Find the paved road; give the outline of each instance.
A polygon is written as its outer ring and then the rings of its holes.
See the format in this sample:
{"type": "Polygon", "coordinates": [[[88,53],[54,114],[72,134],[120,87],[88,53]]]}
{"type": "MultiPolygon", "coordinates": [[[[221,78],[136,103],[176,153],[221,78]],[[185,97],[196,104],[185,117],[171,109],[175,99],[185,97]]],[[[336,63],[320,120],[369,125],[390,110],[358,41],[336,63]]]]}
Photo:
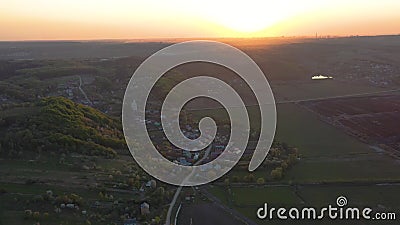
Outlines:
{"type": "MultiPolygon", "coordinates": [[[[167,214],[166,218],[165,225],[170,225],[171,223],[171,216],[172,212],[177,200],[182,189],[182,186],[179,186],[176,191],[169,208],[167,214]]],[[[204,156],[195,163],[194,166],[198,165],[204,160],[207,158],[211,150],[212,146],[211,144],[206,150],[204,156]]],[[[194,169],[191,174],[189,174],[185,179],[186,182],[190,177],[192,177],[195,171],[194,169]]]]}
{"type": "Polygon", "coordinates": [[[280,101],[276,102],[276,104],[295,103],[307,102],[312,101],[316,101],[327,100],[344,98],[355,97],[366,96],[371,95],[388,93],[395,92],[399,92],[400,90],[400,89],[393,89],[391,90],[379,91],[373,92],[369,92],[353,94],[342,95],[326,97],[310,98],[306,99],[296,100],[280,101]]]}

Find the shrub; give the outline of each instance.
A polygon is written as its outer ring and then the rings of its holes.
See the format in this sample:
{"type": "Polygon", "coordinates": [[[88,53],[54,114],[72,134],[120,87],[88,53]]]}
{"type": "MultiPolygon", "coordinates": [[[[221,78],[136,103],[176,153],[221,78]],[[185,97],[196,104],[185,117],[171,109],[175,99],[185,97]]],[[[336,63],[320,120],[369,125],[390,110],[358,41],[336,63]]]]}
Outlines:
{"type": "Polygon", "coordinates": [[[257,180],[257,184],[265,184],[265,179],[263,178],[258,178],[257,180]]]}

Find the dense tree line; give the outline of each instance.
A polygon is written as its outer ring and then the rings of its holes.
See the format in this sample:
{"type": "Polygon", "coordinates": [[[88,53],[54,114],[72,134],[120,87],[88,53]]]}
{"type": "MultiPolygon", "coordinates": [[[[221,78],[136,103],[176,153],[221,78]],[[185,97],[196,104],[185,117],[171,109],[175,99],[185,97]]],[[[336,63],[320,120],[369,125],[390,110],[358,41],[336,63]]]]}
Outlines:
{"type": "Polygon", "coordinates": [[[124,139],[121,131],[122,129],[119,122],[111,118],[92,108],[75,103],[62,97],[49,97],[41,100],[32,106],[26,106],[26,113],[16,116],[11,115],[7,118],[1,118],[0,131],[2,134],[0,138],[1,151],[4,155],[13,156],[20,156],[26,150],[39,152],[43,151],[62,152],[77,152],[89,155],[100,155],[108,157],[112,157],[116,155],[115,149],[121,149],[126,147],[124,139]],[[36,110],[29,109],[36,106],[36,110]]]}

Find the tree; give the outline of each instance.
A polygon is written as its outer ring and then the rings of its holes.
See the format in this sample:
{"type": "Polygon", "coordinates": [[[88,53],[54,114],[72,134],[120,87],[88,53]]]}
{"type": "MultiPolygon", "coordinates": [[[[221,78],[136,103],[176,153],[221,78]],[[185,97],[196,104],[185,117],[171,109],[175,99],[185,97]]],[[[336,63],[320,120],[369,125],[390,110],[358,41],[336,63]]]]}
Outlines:
{"type": "Polygon", "coordinates": [[[158,216],[156,216],[155,219],[154,219],[156,224],[160,224],[161,220],[162,219],[158,216]]]}
{"type": "Polygon", "coordinates": [[[232,182],[235,183],[239,181],[239,177],[235,175],[235,176],[232,177],[232,182]]]}
{"type": "Polygon", "coordinates": [[[271,171],[271,176],[274,180],[278,180],[282,178],[283,176],[283,171],[282,167],[279,167],[275,168],[275,169],[271,171]]]}
{"type": "Polygon", "coordinates": [[[263,178],[258,178],[257,180],[257,184],[265,184],[265,179],[263,178]]]}
{"type": "Polygon", "coordinates": [[[285,170],[288,168],[288,162],[287,164],[284,160],[281,164],[282,169],[285,170]]]}
{"type": "Polygon", "coordinates": [[[33,214],[33,218],[36,220],[38,220],[40,217],[40,213],[38,212],[34,212],[33,214]]]}
{"type": "Polygon", "coordinates": [[[229,178],[227,178],[224,180],[224,184],[227,186],[229,186],[230,182],[229,178]]]}
{"type": "Polygon", "coordinates": [[[135,182],[134,178],[129,178],[127,183],[130,187],[134,187],[135,183],[135,182]]]}
{"type": "Polygon", "coordinates": [[[294,153],[297,157],[298,155],[298,148],[292,148],[293,155],[294,153]]]}
{"type": "Polygon", "coordinates": [[[155,180],[153,178],[150,182],[151,189],[152,187],[153,189],[157,187],[157,184],[155,180]]]}
{"type": "Polygon", "coordinates": [[[252,182],[250,183],[255,182],[255,176],[253,174],[249,174],[248,177],[248,182],[252,182]]]}
{"type": "Polygon", "coordinates": [[[288,161],[289,166],[290,166],[294,165],[297,161],[297,155],[295,154],[289,154],[288,161]]]}
{"type": "Polygon", "coordinates": [[[83,198],[80,196],[76,194],[72,193],[69,195],[69,197],[72,201],[72,202],[77,204],[80,205],[82,204],[83,198]]]}
{"type": "Polygon", "coordinates": [[[139,180],[136,180],[135,183],[135,187],[138,189],[140,189],[141,185],[139,180]]]}
{"type": "Polygon", "coordinates": [[[162,198],[165,196],[165,191],[164,187],[159,187],[159,189],[158,187],[156,191],[158,195],[162,198]]]}

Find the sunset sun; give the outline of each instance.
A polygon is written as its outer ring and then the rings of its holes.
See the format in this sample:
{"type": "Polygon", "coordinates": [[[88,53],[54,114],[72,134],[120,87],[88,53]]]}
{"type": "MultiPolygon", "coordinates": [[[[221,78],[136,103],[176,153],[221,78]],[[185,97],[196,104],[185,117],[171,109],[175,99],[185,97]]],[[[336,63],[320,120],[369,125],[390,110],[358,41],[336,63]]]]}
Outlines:
{"type": "Polygon", "coordinates": [[[224,15],[226,16],[217,17],[217,19],[215,19],[215,22],[225,27],[239,32],[248,33],[260,31],[269,27],[273,25],[279,21],[273,18],[265,18],[255,15],[251,13],[247,13],[249,14],[245,14],[240,17],[235,16],[230,14],[224,15]]]}
{"type": "Polygon", "coordinates": [[[187,6],[193,13],[193,11],[197,12],[197,16],[205,20],[228,29],[241,35],[260,33],[261,32],[272,27],[279,27],[279,24],[285,22],[292,20],[294,17],[312,14],[321,9],[327,8],[328,2],[311,0],[295,1],[279,1],[247,0],[246,2],[236,1],[219,1],[203,0],[201,6],[195,5],[187,6]]]}
{"type": "Polygon", "coordinates": [[[241,4],[233,2],[229,3],[225,1],[220,1],[209,4],[210,7],[202,13],[205,18],[206,19],[229,29],[239,32],[249,33],[263,30],[289,17],[293,10],[276,1],[250,1],[245,4],[241,4]]]}

